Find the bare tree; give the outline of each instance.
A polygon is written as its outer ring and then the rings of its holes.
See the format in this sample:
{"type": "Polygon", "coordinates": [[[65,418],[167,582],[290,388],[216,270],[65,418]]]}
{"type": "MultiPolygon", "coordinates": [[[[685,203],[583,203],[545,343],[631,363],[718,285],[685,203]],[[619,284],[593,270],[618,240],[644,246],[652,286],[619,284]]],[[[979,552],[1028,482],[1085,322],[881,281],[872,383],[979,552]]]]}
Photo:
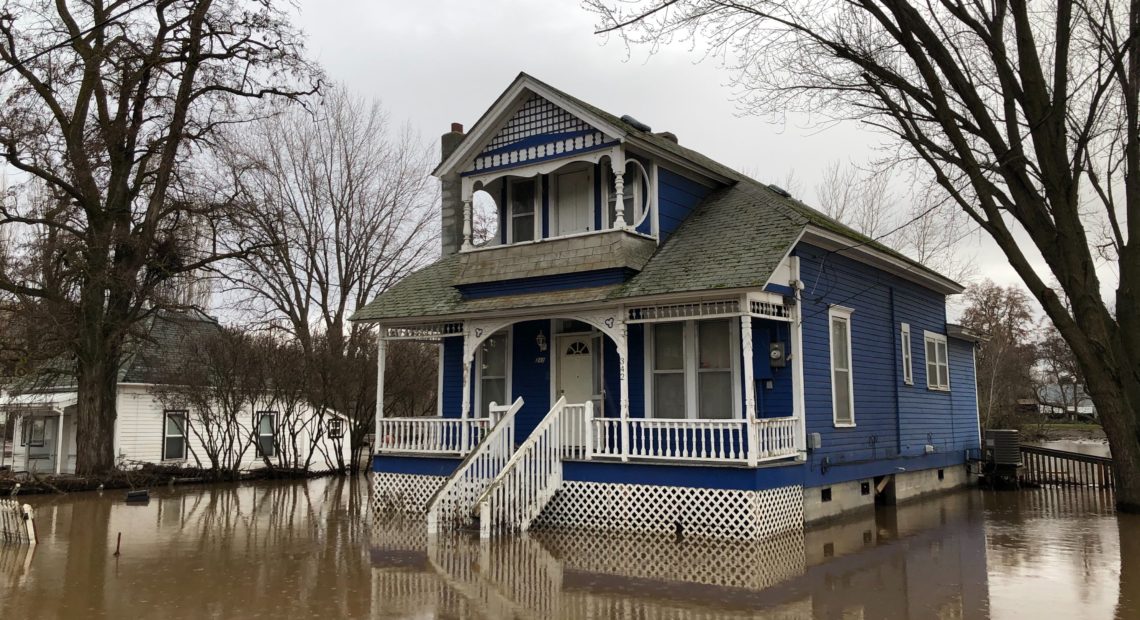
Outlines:
{"type": "Polygon", "coordinates": [[[762,113],[809,110],[829,120],[856,119],[893,139],[900,159],[921,166],[961,210],[994,239],[1075,354],[1107,434],[1114,459],[1119,508],[1140,512],[1140,240],[1140,66],[1140,1],[1061,0],[1042,8],[1022,0],[975,3],[947,0],[922,3],[893,0],[723,2],[718,0],[585,0],[600,17],[600,32],[618,32],[629,41],[656,45],[681,38],[708,43],[711,52],[733,57],[745,104],[762,113]],[[1106,299],[1096,265],[1106,257],[1118,275],[1114,299],[1106,299]],[[1052,275],[1061,284],[1057,292],[1047,284],[1052,275]],[[1047,273],[1034,267],[1039,256],[1047,273]]]}
{"type": "Polygon", "coordinates": [[[848,225],[869,237],[878,238],[893,227],[892,220],[896,209],[895,200],[889,189],[890,177],[886,174],[863,173],[855,166],[842,166],[836,161],[825,168],[821,182],[816,185],[816,196],[820,209],[827,215],[848,225]]]}
{"type": "Polygon", "coordinates": [[[1086,391],[1085,384],[1079,365],[1073,353],[1056,328],[1044,317],[1040,327],[1041,337],[1038,346],[1039,367],[1042,377],[1038,390],[1038,404],[1055,411],[1059,408],[1066,416],[1071,412],[1075,417],[1079,412],[1079,406],[1088,399],[1084,396],[1086,391]]]}
{"type": "Polygon", "coordinates": [[[281,328],[297,339],[304,353],[330,383],[315,392],[323,396],[313,404],[349,415],[355,453],[371,427],[376,405],[366,393],[347,384],[347,378],[366,371],[344,367],[369,361],[361,346],[371,341],[364,326],[347,324],[349,316],[395,282],[425,263],[436,247],[433,205],[435,185],[429,182],[431,151],[408,127],[393,130],[379,104],[356,97],[341,89],[330,89],[314,117],[302,111],[290,111],[233,131],[227,138],[224,160],[243,203],[250,205],[238,222],[243,238],[262,248],[239,259],[229,274],[241,304],[255,321],[281,328]],[[328,374],[335,367],[341,375],[328,374]]]}
{"type": "Polygon", "coordinates": [[[0,290],[45,302],[54,316],[65,317],[73,326],[68,347],[75,358],[78,394],[77,473],[103,472],[114,467],[115,385],[127,335],[154,307],[155,295],[169,279],[201,269],[226,256],[207,242],[184,246],[186,226],[215,221],[225,209],[227,198],[207,191],[208,175],[194,175],[194,163],[219,126],[246,118],[250,101],[269,98],[290,99],[315,90],[320,75],[304,58],[300,35],[271,0],[12,0],[0,12],[0,157],[32,182],[43,185],[53,201],[41,209],[22,209],[6,201],[0,212],[0,227],[37,227],[46,240],[47,263],[60,268],[28,280],[0,272],[0,290]]]}
{"type": "Polygon", "coordinates": [[[989,280],[968,287],[965,294],[967,304],[962,316],[962,324],[984,337],[977,348],[976,365],[979,417],[984,428],[1000,428],[1015,425],[1019,422],[1016,417],[1019,400],[1035,398],[1032,372],[1036,362],[1036,351],[1032,341],[1033,315],[1029,297],[1019,286],[1002,287],[989,280]]]}

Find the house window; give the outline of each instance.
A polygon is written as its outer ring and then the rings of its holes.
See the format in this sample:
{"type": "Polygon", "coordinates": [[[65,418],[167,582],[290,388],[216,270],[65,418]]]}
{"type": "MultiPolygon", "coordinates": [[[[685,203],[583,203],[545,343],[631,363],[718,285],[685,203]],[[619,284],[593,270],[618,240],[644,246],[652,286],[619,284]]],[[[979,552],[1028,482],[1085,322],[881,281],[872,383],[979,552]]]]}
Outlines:
{"type": "Polygon", "coordinates": [[[950,390],[948,367],[947,340],[944,335],[924,331],[927,375],[927,384],[929,389],[938,390],[950,390]]]}
{"type": "Polygon", "coordinates": [[[23,429],[21,445],[29,447],[44,447],[46,434],[46,419],[41,417],[25,418],[23,429]]]}
{"type": "Polygon", "coordinates": [[[835,426],[854,426],[853,390],[850,324],[851,310],[833,306],[829,311],[830,327],[830,347],[832,367],[833,420],[835,426]]]}
{"type": "MultiPolygon", "coordinates": [[[[627,224],[634,225],[639,222],[643,214],[644,198],[646,191],[646,180],[639,166],[628,166],[623,176],[623,217],[627,224]]],[[[615,178],[611,168],[605,165],[605,176],[604,189],[606,194],[607,220],[603,224],[603,229],[612,227],[616,214],[615,205],[616,201],[615,184],[615,178]]]]}
{"type": "Polygon", "coordinates": [[[727,319],[655,323],[652,327],[651,350],[652,411],[655,418],[732,419],[739,414],[738,391],[732,387],[738,384],[738,349],[733,322],[727,319]]]}
{"type": "Polygon", "coordinates": [[[490,412],[489,407],[492,402],[501,405],[508,404],[507,382],[508,354],[509,341],[507,329],[494,334],[484,341],[479,349],[477,362],[480,374],[479,385],[479,406],[478,413],[480,417],[489,417],[490,412]]]}
{"type": "Polygon", "coordinates": [[[258,417],[257,434],[258,449],[261,455],[265,457],[272,457],[276,456],[274,434],[275,436],[275,422],[276,414],[273,412],[261,412],[258,417]]]}
{"type": "Polygon", "coordinates": [[[901,345],[904,383],[908,385],[913,385],[913,370],[911,340],[910,327],[908,323],[901,323],[901,345]]]}
{"type": "Polygon", "coordinates": [[[344,437],[344,422],[342,419],[333,417],[327,421],[328,427],[328,436],[332,439],[339,439],[344,437]]]}
{"type": "Polygon", "coordinates": [[[515,243],[535,240],[536,214],[535,204],[537,195],[535,179],[513,180],[509,185],[508,211],[510,242],[515,243]]]}
{"type": "Polygon", "coordinates": [[[185,411],[167,411],[164,416],[164,436],[162,460],[184,460],[187,455],[187,440],[186,425],[187,415],[185,411]]]}

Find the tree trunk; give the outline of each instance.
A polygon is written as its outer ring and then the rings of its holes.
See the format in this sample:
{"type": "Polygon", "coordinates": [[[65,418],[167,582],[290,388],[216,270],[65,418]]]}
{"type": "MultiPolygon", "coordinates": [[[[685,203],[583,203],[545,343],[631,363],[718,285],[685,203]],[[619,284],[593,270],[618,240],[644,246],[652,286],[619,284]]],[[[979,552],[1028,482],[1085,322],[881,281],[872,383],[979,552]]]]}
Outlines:
{"type": "Polygon", "coordinates": [[[111,471],[114,467],[114,436],[117,413],[116,408],[117,378],[118,372],[117,355],[104,355],[80,356],[77,371],[77,390],[78,394],[76,442],[77,448],[76,473],[80,475],[96,475],[111,471]]]}

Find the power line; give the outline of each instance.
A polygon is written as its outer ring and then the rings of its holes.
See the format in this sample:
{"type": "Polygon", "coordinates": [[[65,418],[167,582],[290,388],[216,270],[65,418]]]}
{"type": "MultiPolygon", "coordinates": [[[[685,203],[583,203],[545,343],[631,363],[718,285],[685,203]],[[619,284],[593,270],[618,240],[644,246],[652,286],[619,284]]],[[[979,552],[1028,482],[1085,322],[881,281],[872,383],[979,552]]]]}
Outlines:
{"type": "Polygon", "coordinates": [[[102,28],[149,4],[153,4],[157,0],[143,0],[142,2],[115,15],[110,16],[103,20],[98,22],[61,42],[48,47],[25,58],[17,60],[8,67],[0,70],[0,77],[15,69],[17,65],[22,65],[35,60],[47,54],[70,45],[84,36],[102,28]]]}

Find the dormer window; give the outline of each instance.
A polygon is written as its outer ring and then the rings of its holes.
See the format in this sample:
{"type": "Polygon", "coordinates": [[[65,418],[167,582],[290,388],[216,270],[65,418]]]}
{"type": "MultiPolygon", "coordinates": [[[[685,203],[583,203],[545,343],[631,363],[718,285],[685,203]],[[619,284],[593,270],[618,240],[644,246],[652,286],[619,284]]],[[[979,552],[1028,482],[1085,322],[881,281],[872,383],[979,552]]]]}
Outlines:
{"type": "Polygon", "coordinates": [[[508,207],[509,237],[511,243],[533,241],[536,237],[536,199],[538,194],[535,179],[521,179],[510,182],[509,187],[508,207]]]}

